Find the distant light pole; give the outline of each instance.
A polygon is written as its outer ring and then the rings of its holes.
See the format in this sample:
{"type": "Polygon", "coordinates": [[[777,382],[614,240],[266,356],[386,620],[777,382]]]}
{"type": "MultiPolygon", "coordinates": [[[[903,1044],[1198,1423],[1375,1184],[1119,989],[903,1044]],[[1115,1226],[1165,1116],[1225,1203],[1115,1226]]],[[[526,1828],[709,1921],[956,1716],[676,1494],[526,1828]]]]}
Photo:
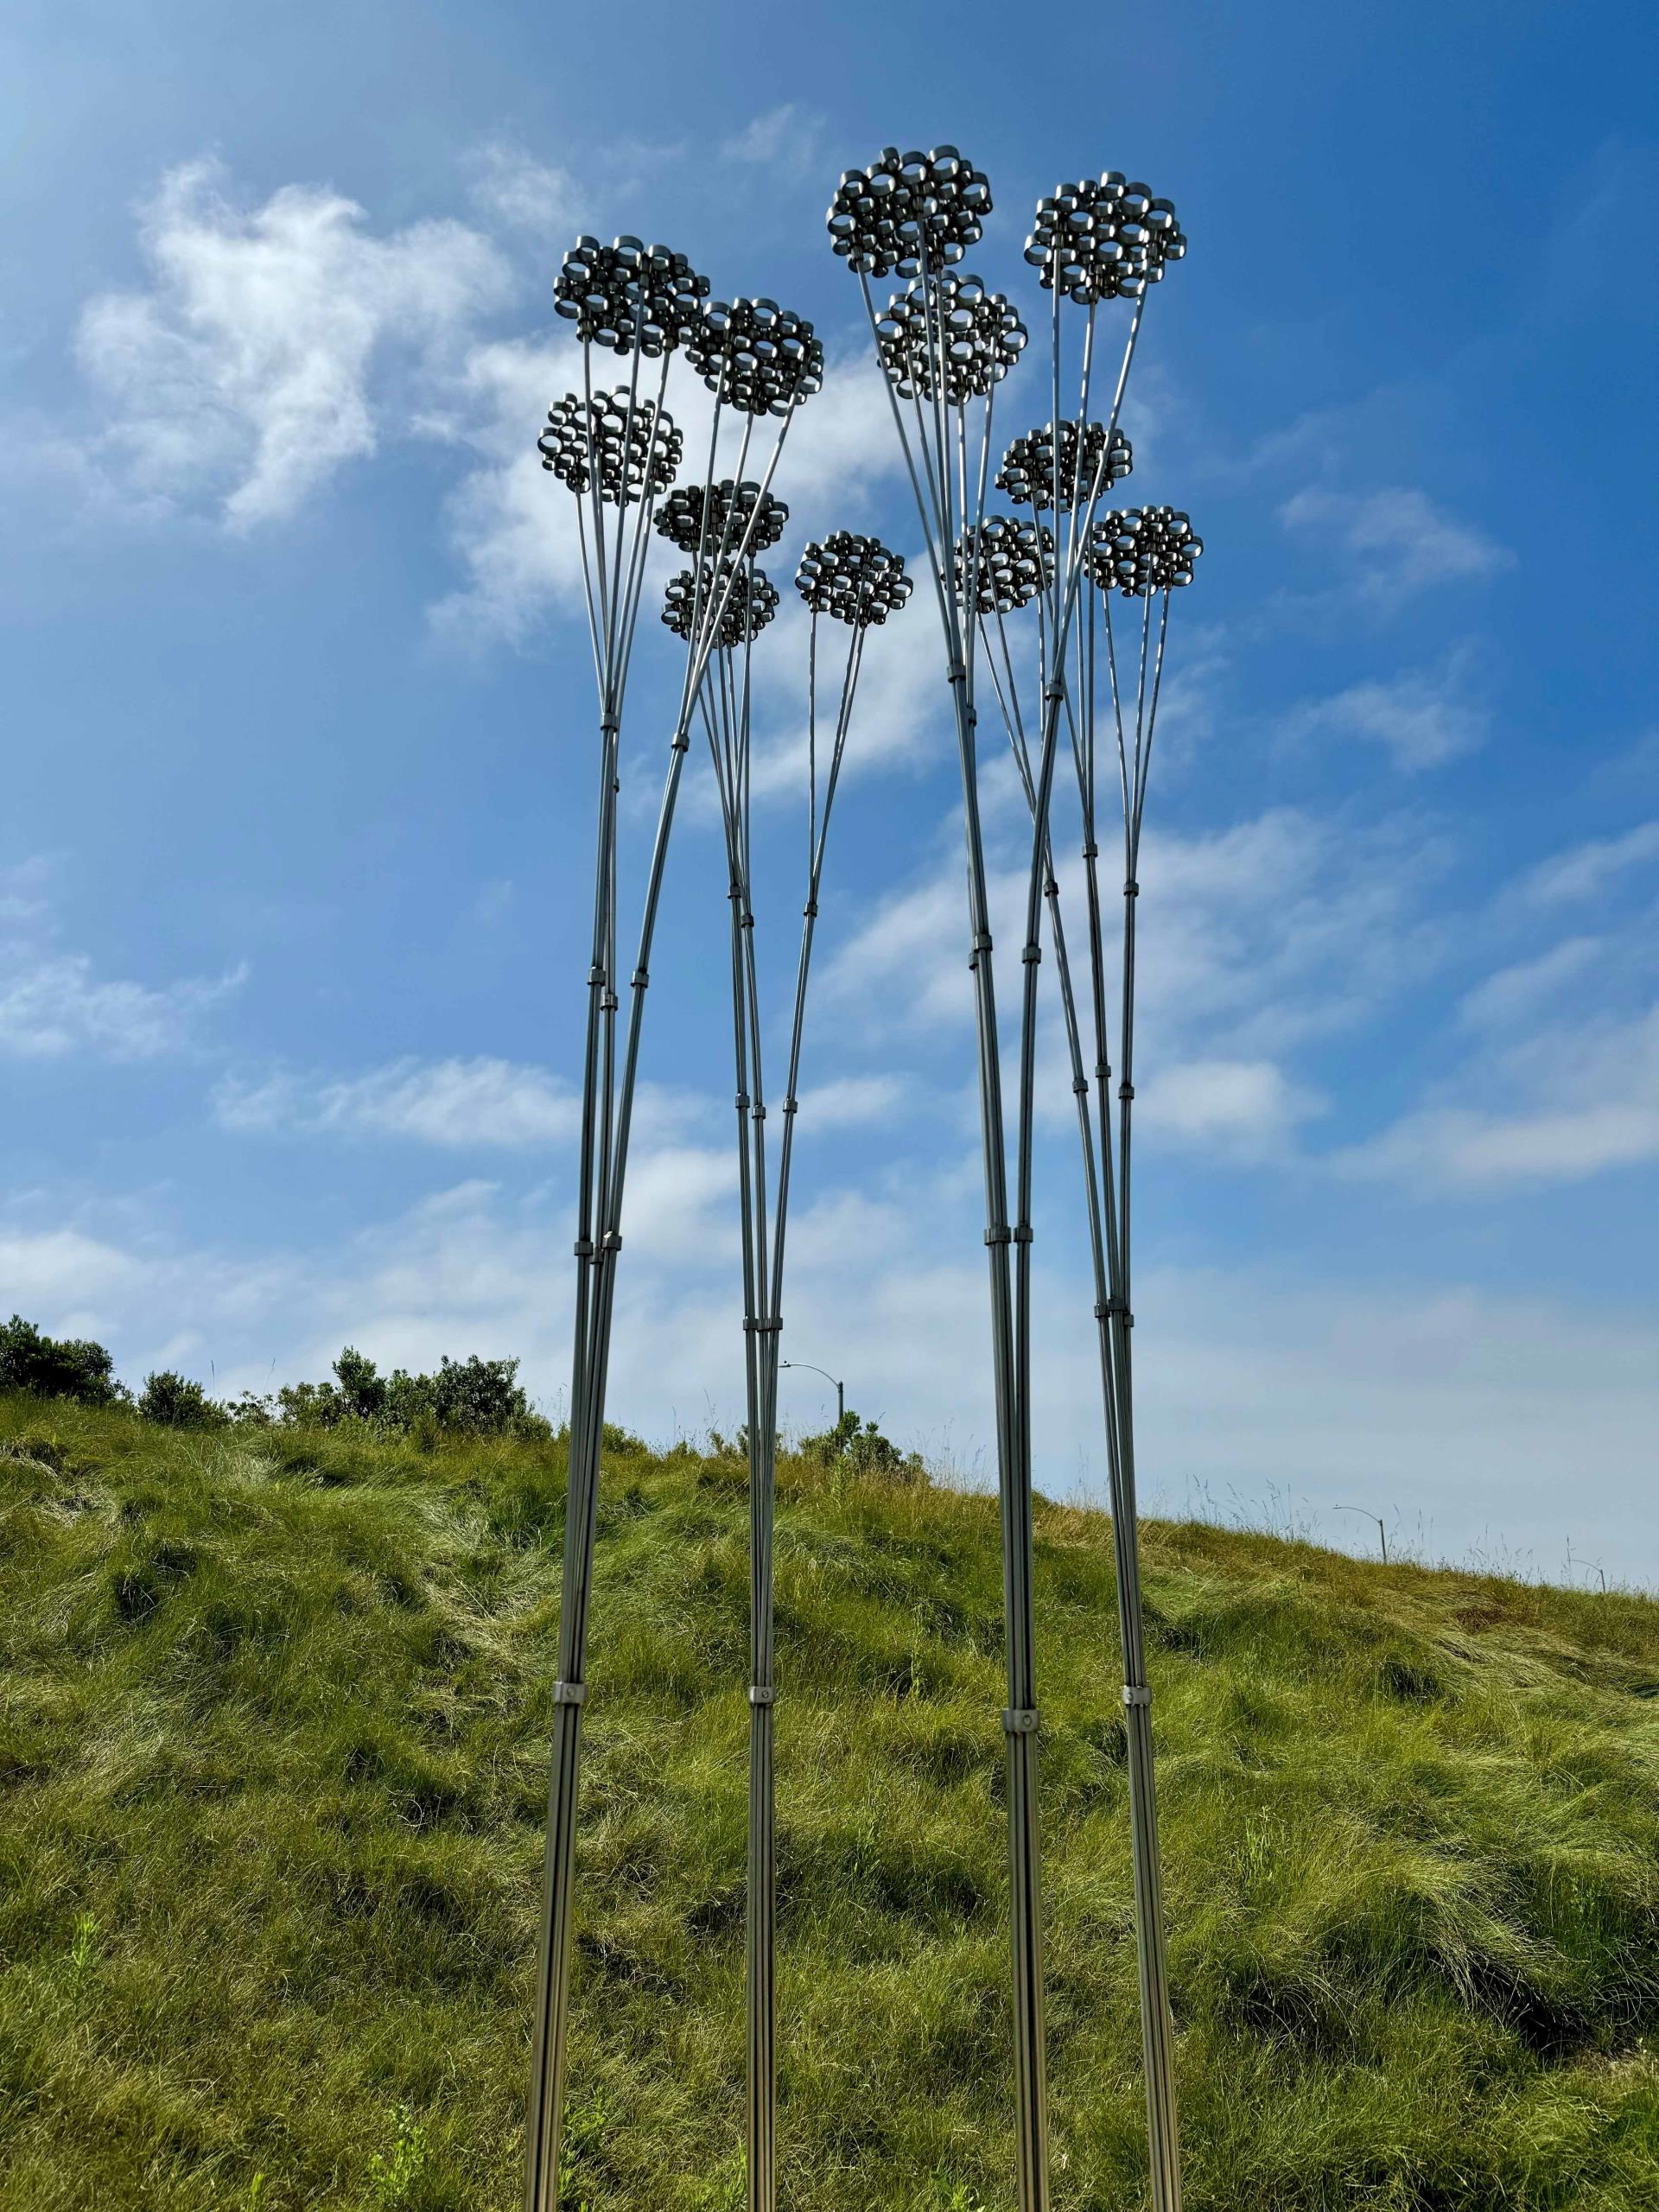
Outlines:
{"type": "Polygon", "coordinates": [[[1382,1517],[1376,1515],[1367,1509],[1349,1505],[1335,1505],[1331,1510],[1357,1512],[1368,1520],[1375,1522],[1378,1529],[1382,1564],[1388,1564],[1388,1557],[1385,1525],[1382,1517]]]}
{"type": "Polygon", "coordinates": [[[797,1367],[817,1373],[832,1383],[837,1392],[837,1421],[838,1426],[845,1418],[844,1383],[823,1369],[806,1362],[783,1360],[780,1363],[783,1368],[797,1367]]]}

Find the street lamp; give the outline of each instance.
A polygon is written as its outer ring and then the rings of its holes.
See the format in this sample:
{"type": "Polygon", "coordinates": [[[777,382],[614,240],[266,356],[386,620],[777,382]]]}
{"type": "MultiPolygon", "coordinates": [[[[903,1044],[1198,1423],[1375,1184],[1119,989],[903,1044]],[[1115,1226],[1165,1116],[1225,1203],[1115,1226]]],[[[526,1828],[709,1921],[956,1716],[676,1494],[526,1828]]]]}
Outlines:
{"type": "Polygon", "coordinates": [[[844,1394],[844,1383],[821,1368],[806,1362],[783,1360],[780,1363],[783,1368],[799,1368],[817,1373],[831,1382],[837,1394],[837,1425],[845,1420],[844,1394]]]}

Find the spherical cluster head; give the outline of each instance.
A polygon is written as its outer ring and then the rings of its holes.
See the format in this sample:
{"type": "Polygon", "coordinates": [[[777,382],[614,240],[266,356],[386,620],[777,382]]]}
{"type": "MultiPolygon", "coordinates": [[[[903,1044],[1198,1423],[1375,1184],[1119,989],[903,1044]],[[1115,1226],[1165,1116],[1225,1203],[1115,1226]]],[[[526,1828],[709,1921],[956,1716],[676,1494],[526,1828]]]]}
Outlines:
{"type": "Polygon", "coordinates": [[[1109,512],[1100,518],[1090,535],[1087,560],[1090,576],[1103,592],[1117,591],[1128,597],[1144,597],[1190,584],[1203,546],[1185,513],[1164,505],[1109,512]]]}
{"type": "Polygon", "coordinates": [[[704,561],[698,569],[686,569],[672,578],[667,587],[662,620],[678,637],[690,642],[696,628],[705,634],[715,608],[725,595],[725,603],[714,642],[718,648],[733,649],[755,639],[772,620],[779,608],[779,594],[765,573],[746,563],[733,564],[704,561]]]}
{"type": "MultiPolygon", "coordinates": [[[[1132,448],[1122,430],[1112,430],[1109,451],[1106,425],[1094,421],[1085,425],[1080,441],[1077,423],[1065,420],[1060,423],[1058,461],[1058,508],[1069,512],[1075,496],[1087,503],[1130,474],[1133,464],[1132,448]]],[[[1055,506],[1056,459],[1054,429],[1052,423],[1014,440],[995,481],[1015,505],[1031,505],[1041,512],[1055,506]]]]}
{"type": "Polygon", "coordinates": [[[1160,281],[1166,264],[1185,257],[1187,242],[1176,220],[1173,201],[1154,197],[1146,184],[1127,181],[1121,172],[1107,172],[1099,179],[1058,185],[1054,194],[1039,200],[1025,251],[1026,260],[1041,271],[1041,283],[1089,308],[1112,298],[1141,298],[1148,284],[1160,281]]]}
{"type": "Polygon", "coordinates": [[[655,529],[681,550],[695,557],[722,558],[741,550],[747,558],[777,544],[788,518],[788,506],[753,480],[736,483],[728,479],[713,486],[683,485],[670,494],[655,517],[655,529]]]}
{"type": "Polygon", "coordinates": [[[1054,574],[1054,538],[1047,525],[1007,515],[986,516],[975,531],[964,531],[953,556],[953,579],[958,594],[966,594],[971,583],[975,589],[975,612],[982,615],[1006,613],[1022,608],[1052,583],[1054,574]]]}
{"type": "Polygon", "coordinates": [[[785,415],[823,388],[823,348],[810,321],[766,298],[707,302],[686,344],[687,359],[719,400],[752,416],[785,415]]]}
{"type": "Polygon", "coordinates": [[[683,456],[683,437],[666,413],[621,387],[611,392],[567,395],[549,411],[548,423],[537,441],[543,465],[578,496],[588,491],[596,468],[600,499],[617,505],[659,496],[672,483],[683,456]]]}
{"type": "Polygon", "coordinates": [[[913,581],[906,574],[903,559],[875,538],[845,531],[807,545],[796,579],[796,586],[811,614],[824,614],[857,627],[878,626],[905,607],[913,589],[913,581]]]}
{"type": "Polygon", "coordinates": [[[880,278],[893,273],[911,277],[924,269],[936,272],[957,262],[981,238],[983,219],[992,207],[989,181],[952,146],[944,145],[925,153],[886,148],[868,169],[844,172],[827,217],[833,249],[855,272],[880,278]]]}
{"type": "Polygon", "coordinates": [[[1015,310],[1005,296],[988,291],[977,276],[947,273],[918,277],[892,300],[876,325],[878,351],[883,368],[901,397],[934,398],[940,354],[944,359],[943,397],[954,406],[986,395],[1018,360],[1029,335],[1015,310]]]}
{"type": "Polygon", "coordinates": [[[684,343],[695,327],[709,287],[709,279],[694,270],[685,256],[629,236],[620,237],[609,247],[584,234],[564,257],[555,287],[555,312],[575,322],[580,338],[626,356],[635,351],[653,359],[684,343]]]}

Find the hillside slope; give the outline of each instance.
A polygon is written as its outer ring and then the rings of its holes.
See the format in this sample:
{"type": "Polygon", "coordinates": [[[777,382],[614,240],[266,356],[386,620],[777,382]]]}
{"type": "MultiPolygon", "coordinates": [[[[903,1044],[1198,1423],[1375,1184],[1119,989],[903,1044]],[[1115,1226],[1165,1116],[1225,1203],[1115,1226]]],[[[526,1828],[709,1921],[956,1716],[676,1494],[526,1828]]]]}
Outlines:
{"type": "MultiPolygon", "coordinates": [[[[338,1433],[192,1440],[116,1414],[0,1401],[0,2198],[7,2212],[515,2206],[555,1633],[562,1479],[556,1447],[385,1446],[338,1433]]],[[[1651,2208],[1659,2194],[1659,1605],[1354,1560],[1206,1527],[1154,1525],[1146,1543],[1192,2208],[1651,2208]]],[[[1008,2169],[998,1554],[993,1502],[931,1488],[849,1484],[789,1463],[779,1531],[784,2174],[789,2212],[1002,2208],[1008,2169]]],[[[595,1605],[568,2203],[601,2212],[740,2205],[747,1508],[736,1464],[628,1451],[607,1465],[595,1605]]],[[[1099,1516],[1046,1506],[1038,1527],[1057,2206],[1092,2212],[1140,2202],[1141,2118],[1109,1542],[1099,1516]]]]}

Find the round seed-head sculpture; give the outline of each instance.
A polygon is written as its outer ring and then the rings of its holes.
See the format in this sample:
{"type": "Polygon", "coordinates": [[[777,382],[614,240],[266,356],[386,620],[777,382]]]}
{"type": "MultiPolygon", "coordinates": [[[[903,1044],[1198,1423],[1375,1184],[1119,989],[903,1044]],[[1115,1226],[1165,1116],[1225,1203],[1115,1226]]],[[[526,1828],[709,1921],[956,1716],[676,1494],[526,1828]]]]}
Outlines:
{"type": "Polygon", "coordinates": [[[616,505],[657,498],[672,484],[683,458],[684,439],[666,412],[622,387],[588,397],[572,392],[553,406],[537,442],[543,465],[578,496],[588,493],[596,476],[599,499],[616,505]]]}
{"type": "Polygon", "coordinates": [[[1121,172],[1107,171],[1100,179],[1059,185],[1054,194],[1039,200],[1025,251],[1026,261],[1039,270],[1044,289],[1056,289],[1086,308],[1116,297],[1140,299],[1148,285],[1160,280],[1166,263],[1184,257],[1187,245],[1170,200],[1154,197],[1145,184],[1128,181],[1121,172]]]}
{"type": "Polygon", "coordinates": [[[1052,584],[1054,571],[1055,541],[1049,526],[1011,516],[990,515],[963,534],[954,552],[953,575],[957,591],[965,596],[971,588],[975,594],[975,613],[985,615],[1006,614],[1024,607],[1052,584]]]}
{"type": "Polygon", "coordinates": [[[1012,441],[995,482],[1014,505],[1030,505],[1040,512],[1054,507],[1057,474],[1059,511],[1068,512],[1077,498],[1088,500],[1126,478],[1133,468],[1131,443],[1121,430],[1112,430],[1109,443],[1106,425],[1095,421],[1086,424],[1080,440],[1076,423],[1064,420],[1059,426],[1058,453],[1056,456],[1053,424],[1046,424],[1012,441]]]}
{"type": "Polygon", "coordinates": [[[842,531],[806,546],[796,578],[796,587],[810,614],[823,614],[852,626],[865,628],[883,626],[888,615],[902,610],[912,594],[914,582],[905,573],[905,561],[874,537],[842,531]]]}
{"type": "MultiPolygon", "coordinates": [[[[858,276],[936,587],[963,791],[969,959],[975,1001],[1004,1564],[1007,1770],[1014,1995],[1016,2189],[1019,2212],[1049,2212],[1039,1805],[1031,1369],[1033,1287],[1032,1200],[1042,906],[1058,892],[1050,823],[1058,762],[1075,755],[1080,779],[1094,776],[1093,724],[1073,693],[1094,683],[1096,624],[1111,628],[1088,583],[1091,531],[1102,496],[1128,472],[1130,456],[1118,424],[1149,290],[1186,248],[1172,206],[1116,172],[1059,188],[1039,206],[1025,252],[1051,296],[1052,422],[999,457],[990,448],[997,385],[1026,342],[1023,327],[987,324],[990,297],[969,278],[947,275],[978,239],[992,200],[986,180],[952,147],[907,156],[888,147],[866,168],[846,171],[828,214],[831,248],[858,276]],[[1001,1040],[984,833],[977,685],[988,678],[1007,722],[1032,817],[1016,1049],[1001,1040]],[[1118,297],[1129,301],[1118,362],[1109,364],[1096,309],[1118,297]],[[985,488],[1001,460],[999,484],[1027,516],[985,516],[985,488]],[[893,272],[920,281],[879,311],[870,281],[893,272]],[[1034,663],[1036,694],[1020,701],[1014,645],[1034,663]],[[1036,601],[1042,618],[1020,639],[1003,618],[1036,601]],[[1062,298],[1084,308],[1082,318],[1060,315],[1062,298]]],[[[1115,1529],[1124,1529],[1118,1575],[1153,2212],[1179,2212],[1171,2026],[1157,1853],[1151,1732],[1138,1582],[1127,1350],[1115,1338],[1102,1351],[1115,1529]]],[[[1101,1007],[1105,980],[1092,921],[1089,952],[1101,1007]]],[[[1109,1108],[1102,1093],[1090,1116],[1103,1147],[1109,1108]]],[[[1109,1166],[1089,1153],[1096,1188],[1109,1188],[1109,1166]]],[[[1115,1313],[1116,1288],[1097,1293],[1096,1314],[1115,1313]]],[[[1058,961],[1058,907],[1050,903],[1058,961]]]]}
{"type": "Polygon", "coordinates": [[[957,405],[986,395],[1019,360],[1029,336],[1017,312],[1003,296],[988,291],[976,275],[948,273],[915,277],[906,291],[894,296],[877,323],[878,355],[892,385],[902,397],[931,399],[940,389],[948,404],[957,405]]]}
{"type": "Polygon", "coordinates": [[[779,594],[764,572],[745,563],[730,568],[705,561],[702,571],[684,570],[672,577],[666,588],[661,620],[674,633],[689,643],[709,618],[709,610],[725,595],[714,635],[716,649],[732,650],[753,641],[772,620],[779,606],[779,594]]]}
{"type": "Polygon", "coordinates": [[[810,321],[766,298],[707,302],[686,340],[686,359],[710,391],[725,404],[751,416],[785,415],[823,388],[823,348],[810,321]]]}
{"type": "Polygon", "coordinates": [[[752,480],[735,483],[729,478],[712,486],[681,486],[658,509],[654,525],[658,533],[687,555],[716,557],[741,543],[749,555],[769,550],[779,543],[788,518],[789,507],[752,480]]]}
{"type": "Polygon", "coordinates": [[[925,268],[937,271],[961,260],[967,249],[981,238],[983,218],[992,208],[989,181],[952,146],[942,145],[927,153],[886,148],[867,170],[844,171],[827,218],[833,249],[858,274],[880,278],[895,272],[909,277],[925,268]]]}
{"type": "Polygon", "coordinates": [[[561,316],[575,321],[582,340],[623,355],[635,352],[654,359],[683,344],[695,329],[710,284],[682,254],[623,235],[608,246],[585,234],[565,256],[555,286],[555,310],[561,316]]]}
{"type": "Polygon", "coordinates": [[[1091,535],[1088,557],[1090,577],[1104,592],[1115,590],[1128,597],[1145,597],[1192,583],[1195,563],[1203,551],[1203,542],[1194,534],[1188,515],[1165,505],[1109,512],[1100,518],[1091,535]]]}

